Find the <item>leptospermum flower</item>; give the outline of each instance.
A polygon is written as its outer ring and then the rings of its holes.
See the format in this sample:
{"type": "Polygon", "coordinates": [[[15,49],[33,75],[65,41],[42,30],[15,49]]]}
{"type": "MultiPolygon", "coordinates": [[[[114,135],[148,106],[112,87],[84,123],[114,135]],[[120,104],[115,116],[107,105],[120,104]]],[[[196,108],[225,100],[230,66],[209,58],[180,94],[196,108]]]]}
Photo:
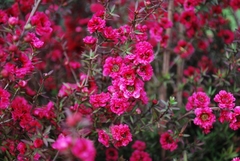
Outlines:
{"type": "Polygon", "coordinates": [[[193,23],[195,23],[197,20],[197,18],[195,14],[194,10],[188,10],[183,12],[182,13],[180,18],[180,22],[187,28],[188,28],[192,27],[193,23]]]}
{"type": "Polygon", "coordinates": [[[174,139],[172,135],[174,133],[170,130],[166,132],[165,131],[162,135],[161,133],[160,139],[160,143],[163,149],[173,151],[176,149],[177,149],[178,146],[177,142],[178,144],[178,139],[174,139]]]}
{"type": "Polygon", "coordinates": [[[110,127],[110,130],[112,135],[114,146],[119,147],[123,146],[127,146],[132,140],[132,135],[130,131],[129,126],[125,124],[122,124],[118,125],[114,125],[110,127]]]}
{"type": "Polygon", "coordinates": [[[144,85],[143,81],[138,78],[134,81],[134,82],[133,86],[132,84],[122,83],[120,85],[120,90],[122,91],[125,98],[131,98],[129,97],[139,98],[141,94],[141,92],[143,89],[143,85],[144,85]]]}
{"type": "Polygon", "coordinates": [[[152,161],[152,159],[150,157],[149,153],[142,151],[136,150],[131,154],[130,159],[130,161],[152,161]]]}
{"type": "Polygon", "coordinates": [[[10,102],[10,98],[9,100],[10,95],[8,91],[5,90],[0,87],[0,109],[5,109],[9,106],[10,102]]]}
{"type": "Polygon", "coordinates": [[[233,157],[232,161],[240,161],[240,158],[238,157],[234,158],[233,157]]]}
{"type": "Polygon", "coordinates": [[[72,144],[72,138],[69,136],[65,136],[62,134],[60,134],[57,139],[52,145],[53,149],[57,149],[58,151],[63,152],[70,148],[70,147],[72,144]]]}
{"type": "Polygon", "coordinates": [[[135,45],[136,48],[134,52],[135,56],[134,60],[134,64],[142,64],[146,65],[152,62],[154,58],[153,47],[149,42],[143,41],[144,42],[140,42],[135,45]]]}
{"type": "Polygon", "coordinates": [[[231,92],[226,92],[225,90],[221,90],[216,96],[215,94],[214,101],[218,103],[218,106],[222,109],[233,109],[233,108],[235,105],[234,101],[236,100],[233,95],[234,94],[229,93],[231,92]]]}
{"type": "Polygon", "coordinates": [[[21,53],[19,57],[14,59],[15,63],[15,74],[17,78],[22,78],[28,74],[30,74],[34,69],[34,67],[31,61],[28,56],[23,53],[21,53]]]}
{"type": "Polygon", "coordinates": [[[230,0],[230,5],[233,9],[234,10],[236,11],[237,10],[240,8],[240,4],[238,0],[230,0]]]}
{"type": "Polygon", "coordinates": [[[117,161],[118,159],[118,152],[115,148],[111,147],[109,148],[107,148],[105,153],[106,155],[106,161],[117,161]]]}
{"type": "Polygon", "coordinates": [[[95,16],[93,16],[92,19],[89,20],[88,25],[88,30],[91,34],[96,31],[102,31],[103,29],[106,25],[106,21],[99,17],[95,16]]]}
{"type": "Polygon", "coordinates": [[[186,109],[187,111],[197,108],[203,108],[208,107],[208,106],[210,103],[210,99],[207,95],[206,93],[202,92],[194,92],[193,95],[188,98],[188,101],[186,105],[186,109]]]}
{"type": "Polygon", "coordinates": [[[106,131],[102,130],[98,130],[98,141],[104,145],[105,147],[109,147],[109,142],[110,138],[108,134],[107,135],[106,131]]]}
{"type": "Polygon", "coordinates": [[[51,34],[52,30],[51,25],[51,23],[46,15],[42,12],[36,12],[36,13],[31,19],[31,24],[36,27],[36,33],[41,36],[47,35],[51,34]]]}
{"type": "Polygon", "coordinates": [[[89,101],[91,105],[95,108],[101,107],[105,107],[109,101],[110,99],[110,95],[111,94],[107,93],[101,92],[103,93],[91,95],[90,97],[90,101],[89,101]]]}
{"type": "Polygon", "coordinates": [[[110,101],[110,110],[114,113],[118,115],[120,115],[127,111],[127,110],[130,105],[127,98],[123,97],[125,96],[119,97],[120,94],[116,93],[114,93],[114,94],[110,101]]]}
{"type": "Polygon", "coordinates": [[[163,28],[159,25],[153,25],[155,26],[151,27],[149,32],[151,37],[153,38],[158,42],[160,42],[162,40],[163,32],[163,28]]]}
{"type": "Polygon", "coordinates": [[[205,108],[199,108],[195,109],[194,114],[195,112],[196,118],[194,120],[194,124],[199,125],[201,129],[202,128],[205,134],[209,133],[211,128],[213,127],[213,124],[216,120],[216,116],[212,113],[212,109],[207,107],[205,108]]]}
{"type": "Polygon", "coordinates": [[[140,140],[136,140],[132,146],[132,149],[136,150],[143,151],[146,149],[146,143],[140,140]]]}
{"type": "Polygon", "coordinates": [[[105,61],[105,63],[103,67],[103,75],[106,76],[110,76],[111,78],[115,78],[120,76],[120,74],[119,74],[122,70],[123,62],[122,58],[119,56],[117,57],[108,57],[105,61]]]}
{"type": "Polygon", "coordinates": [[[234,109],[234,111],[235,112],[231,113],[230,118],[230,122],[229,127],[234,130],[238,130],[240,127],[240,106],[236,106],[234,109]]]}
{"type": "Polygon", "coordinates": [[[137,74],[141,77],[143,81],[149,81],[151,78],[153,74],[153,69],[151,65],[149,64],[145,65],[139,65],[136,71],[137,74]]]}
{"type": "Polygon", "coordinates": [[[85,36],[87,37],[83,38],[83,41],[86,45],[93,46],[96,44],[97,40],[98,39],[92,36],[85,36]]]}
{"type": "Polygon", "coordinates": [[[89,140],[84,138],[79,138],[73,142],[73,147],[72,145],[71,150],[73,154],[74,155],[78,158],[82,160],[80,161],[94,161],[95,159],[96,154],[96,150],[92,141],[89,140]]]}
{"type": "Polygon", "coordinates": [[[187,58],[195,52],[193,51],[195,51],[193,46],[192,44],[187,42],[184,40],[179,40],[177,45],[174,49],[174,52],[179,55],[180,55],[180,57],[184,59],[187,58]]]}

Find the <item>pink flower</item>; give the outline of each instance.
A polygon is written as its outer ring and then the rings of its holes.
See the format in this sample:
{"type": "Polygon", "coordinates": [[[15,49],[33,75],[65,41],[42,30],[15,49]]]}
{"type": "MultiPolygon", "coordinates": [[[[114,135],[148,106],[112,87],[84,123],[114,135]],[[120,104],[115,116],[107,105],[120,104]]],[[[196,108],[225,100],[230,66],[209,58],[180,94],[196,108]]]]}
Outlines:
{"type": "Polygon", "coordinates": [[[208,107],[208,106],[210,103],[210,98],[205,94],[207,93],[201,92],[194,92],[193,95],[188,98],[188,101],[186,105],[186,109],[187,111],[197,108],[203,108],[208,107]]]}
{"type": "Polygon", "coordinates": [[[21,119],[23,115],[29,113],[31,109],[31,107],[25,99],[25,98],[19,96],[17,97],[13,100],[11,104],[12,112],[12,116],[13,120],[21,119]]]}
{"type": "Polygon", "coordinates": [[[136,71],[139,76],[144,80],[142,81],[149,81],[151,78],[153,74],[153,69],[151,65],[149,64],[145,65],[139,65],[136,71]]]}
{"type": "Polygon", "coordinates": [[[131,31],[130,26],[126,25],[122,26],[117,30],[117,35],[119,40],[123,43],[125,43],[129,36],[130,32],[131,31]]]}
{"type": "Polygon", "coordinates": [[[240,106],[236,106],[234,109],[234,111],[235,112],[231,113],[230,118],[230,125],[229,123],[230,128],[234,130],[238,130],[240,127],[240,106]]]}
{"type": "Polygon", "coordinates": [[[153,25],[155,26],[151,27],[149,32],[151,37],[153,38],[158,42],[160,42],[162,40],[163,34],[163,28],[162,27],[158,25],[153,25]]]}
{"type": "Polygon", "coordinates": [[[17,78],[24,78],[25,75],[26,77],[26,75],[31,73],[34,69],[34,67],[31,61],[28,56],[23,53],[21,53],[19,57],[15,58],[15,67],[14,71],[15,69],[15,74],[17,78]]]}
{"type": "Polygon", "coordinates": [[[123,124],[119,124],[121,125],[114,125],[110,127],[110,130],[113,138],[113,142],[116,147],[125,146],[127,146],[132,140],[132,135],[128,126],[129,125],[123,124]]]}
{"type": "Polygon", "coordinates": [[[102,10],[104,11],[105,9],[103,5],[98,3],[92,3],[90,7],[91,12],[94,13],[98,12],[102,10]]]}
{"type": "Polygon", "coordinates": [[[80,138],[75,141],[73,146],[72,146],[71,150],[73,154],[74,155],[78,158],[82,160],[80,161],[93,161],[95,160],[96,152],[93,142],[87,139],[83,138],[80,138]]]}
{"type": "Polygon", "coordinates": [[[197,110],[196,108],[194,112],[196,116],[196,118],[194,120],[194,124],[198,125],[199,126],[203,129],[206,134],[210,132],[210,130],[213,126],[213,124],[216,120],[216,118],[214,114],[212,113],[212,109],[208,108],[197,108],[197,110]]]}
{"type": "Polygon", "coordinates": [[[72,142],[72,138],[69,136],[65,136],[62,134],[60,134],[57,139],[52,145],[53,149],[56,149],[60,151],[60,152],[64,152],[65,151],[71,146],[72,142]]]}
{"type": "Polygon", "coordinates": [[[150,63],[154,60],[154,57],[153,48],[151,44],[145,41],[141,42],[140,42],[135,45],[136,47],[135,51],[134,52],[135,55],[134,64],[142,64],[146,65],[150,63]]]}
{"type": "Polygon", "coordinates": [[[38,118],[43,118],[52,119],[56,117],[55,115],[54,108],[54,103],[50,101],[47,105],[40,108],[34,108],[33,113],[34,115],[40,117],[38,118]]]}
{"type": "Polygon", "coordinates": [[[148,29],[146,25],[142,25],[138,24],[136,27],[136,29],[139,33],[140,32],[140,33],[141,34],[137,33],[134,35],[136,39],[136,41],[140,42],[141,41],[146,41],[148,37],[147,34],[148,29]]]}
{"type": "Polygon", "coordinates": [[[189,43],[184,40],[179,40],[177,45],[174,49],[174,52],[179,55],[180,55],[181,58],[187,58],[194,53],[195,50],[191,43],[189,43]]]}
{"type": "Polygon", "coordinates": [[[97,40],[97,38],[90,36],[85,36],[87,37],[83,38],[83,42],[87,45],[88,45],[92,46],[96,44],[97,40]]]}
{"type": "Polygon", "coordinates": [[[40,36],[48,35],[52,33],[51,23],[48,18],[47,15],[46,15],[42,12],[36,12],[36,13],[31,19],[31,24],[34,26],[36,26],[36,33],[40,36]]]}
{"type": "Polygon", "coordinates": [[[165,29],[170,28],[174,25],[173,24],[167,17],[162,17],[160,21],[160,25],[165,29]]]}
{"type": "Polygon", "coordinates": [[[5,11],[1,10],[0,11],[0,25],[2,23],[6,23],[8,21],[8,17],[5,11]]]}
{"type": "Polygon", "coordinates": [[[233,109],[233,108],[235,105],[235,103],[233,103],[235,100],[234,96],[230,93],[225,91],[226,90],[221,90],[216,96],[215,94],[214,101],[218,103],[218,106],[222,109],[226,108],[229,109],[233,109]]]}
{"type": "Polygon", "coordinates": [[[149,154],[148,153],[143,151],[135,150],[130,157],[130,161],[152,161],[152,159],[151,159],[149,154]]]}
{"type": "Polygon", "coordinates": [[[106,21],[100,18],[101,17],[93,16],[92,19],[89,20],[88,25],[88,30],[91,34],[96,31],[100,31],[101,32],[105,26],[106,25],[106,21]]]}
{"type": "Polygon", "coordinates": [[[63,83],[63,84],[60,89],[58,93],[58,97],[63,97],[71,95],[77,87],[77,85],[75,84],[67,83],[63,83]]]}
{"type": "Polygon", "coordinates": [[[134,84],[136,77],[136,72],[133,66],[131,65],[126,65],[128,66],[124,66],[122,69],[120,73],[120,75],[121,73],[120,84],[124,83],[122,84],[127,84],[131,85],[134,84]]]}
{"type": "Polygon", "coordinates": [[[96,108],[101,107],[105,107],[109,101],[110,99],[110,95],[111,94],[107,93],[101,92],[103,93],[91,95],[90,97],[90,101],[89,101],[92,106],[96,108]]]}
{"type": "Polygon", "coordinates": [[[36,153],[33,158],[34,158],[34,160],[38,161],[41,157],[42,156],[38,153],[36,153]]]}
{"type": "Polygon", "coordinates": [[[141,96],[141,92],[143,89],[143,85],[144,85],[143,81],[139,80],[141,79],[137,79],[135,80],[133,85],[125,83],[121,83],[120,86],[120,90],[122,91],[125,98],[131,98],[129,97],[139,98],[141,96]]]}
{"type": "Polygon", "coordinates": [[[106,161],[117,161],[118,159],[118,151],[114,148],[110,147],[112,148],[107,148],[105,153],[106,155],[106,161]]]}
{"type": "Polygon", "coordinates": [[[173,151],[176,149],[177,149],[178,145],[177,142],[178,144],[178,140],[173,138],[172,133],[174,132],[170,131],[166,131],[168,132],[163,132],[165,133],[161,134],[160,138],[160,142],[163,149],[173,151]]]}
{"type": "Polygon", "coordinates": [[[0,109],[5,109],[9,106],[10,102],[10,98],[9,100],[10,95],[8,91],[5,90],[0,87],[0,109]]]}
{"type": "Polygon", "coordinates": [[[232,161],[240,161],[240,158],[238,157],[234,158],[233,157],[232,161]]]}
{"type": "Polygon", "coordinates": [[[104,145],[105,147],[109,147],[109,142],[110,138],[108,134],[103,130],[98,130],[98,141],[104,145]]]}
{"type": "Polygon", "coordinates": [[[113,40],[117,38],[117,34],[116,30],[111,27],[105,27],[103,30],[103,36],[107,39],[113,40]]]}
{"type": "Polygon", "coordinates": [[[222,123],[225,121],[229,122],[230,121],[230,117],[233,116],[231,114],[233,113],[227,110],[221,110],[220,112],[219,121],[222,123]]]}
{"type": "Polygon", "coordinates": [[[136,140],[132,146],[133,149],[135,150],[144,151],[146,148],[146,143],[142,141],[138,140],[136,140]]]}
{"type": "Polygon", "coordinates": [[[118,115],[120,115],[124,113],[125,111],[126,113],[126,111],[129,106],[129,104],[128,99],[117,93],[114,93],[112,98],[111,99],[110,104],[110,108],[112,112],[118,115]]]}
{"type": "Polygon", "coordinates": [[[10,17],[8,20],[9,25],[13,25],[11,26],[17,25],[19,21],[18,18],[19,17],[10,17]]]}
{"type": "Polygon", "coordinates": [[[105,61],[105,63],[103,67],[103,75],[105,76],[109,76],[113,78],[119,77],[121,75],[119,74],[122,70],[121,67],[122,69],[123,62],[122,58],[119,56],[115,58],[111,57],[108,57],[105,61]]]}
{"type": "Polygon", "coordinates": [[[30,33],[30,31],[24,39],[26,41],[31,43],[31,45],[34,45],[32,46],[38,49],[42,47],[43,47],[44,43],[43,41],[42,41],[37,37],[36,36],[34,33],[30,33]]]}
{"type": "Polygon", "coordinates": [[[26,150],[26,144],[22,142],[20,142],[19,144],[18,142],[17,149],[20,153],[21,154],[25,154],[26,150]]]}

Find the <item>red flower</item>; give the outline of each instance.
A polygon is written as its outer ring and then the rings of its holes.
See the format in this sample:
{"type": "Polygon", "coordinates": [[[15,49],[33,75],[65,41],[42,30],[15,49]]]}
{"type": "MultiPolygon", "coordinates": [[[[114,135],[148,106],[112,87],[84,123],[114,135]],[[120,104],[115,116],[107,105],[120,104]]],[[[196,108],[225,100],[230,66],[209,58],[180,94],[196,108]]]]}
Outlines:
{"type": "Polygon", "coordinates": [[[10,102],[10,98],[9,100],[10,95],[8,91],[5,90],[0,87],[0,109],[5,109],[9,106],[10,102]]]}
{"type": "Polygon", "coordinates": [[[236,10],[240,9],[240,1],[238,0],[230,0],[230,6],[234,9],[232,10],[236,10]]]}
{"type": "Polygon", "coordinates": [[[197,18],[195,14],[194,10],[188,10],[183,12],[182,13],[180,18],[180,22],[185,25],[186,28],[190,28],[193,24],[194,23],[197,21],[197,18]]]}
{"type": "Polygon", "coordinates": [[[43,143],[43,140],[39,138],[38,138],[34,140],[33,144],[35,148],[39,148],[42,147],[43,143]]]}
{"type": "Polygon", "coordinates": [[[219,37],[223,38],[224,42],[227,44],[229,44],[233,42],[234,38],[234,33],[232,31],[225,29],[227,30],[221,30],[218,34],[219,37]]]}
{"type": "Polygon", "coordinates": [[[114,148],[107,148],[106,151],[106,161],[117,161],[118,159],[118,151],[114,148]]]}
{"type": "Polygon", "coordinates": [[[31,24],[34,26],[36,26],[36,33],[41,36],[48,35],[52,33],[51,23],[46,15],[42,12],[36,12],[36,13],[31,19],[31,24]]]}
{"type": "Polygon", "coordinates": [[[195,50],[194,49],[194,48],[191,43],[189,43],[184,40],[179,40],[177,45],[174,49],[174,52],[178,54],[178,56],[179,54],[181,58],[186,58],[193,54],[195,50]]]}

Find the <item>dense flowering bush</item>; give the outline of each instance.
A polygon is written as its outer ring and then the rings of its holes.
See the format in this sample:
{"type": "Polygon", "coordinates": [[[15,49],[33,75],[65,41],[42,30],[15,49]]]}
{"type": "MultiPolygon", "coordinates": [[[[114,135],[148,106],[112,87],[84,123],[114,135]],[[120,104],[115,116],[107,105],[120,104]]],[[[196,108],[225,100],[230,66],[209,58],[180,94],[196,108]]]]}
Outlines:
{"type": "Polygon", "coordinates": [[[239,152],[240,106],[239,96],[240,88],[240,54],[240,6],[238,0],[209,1],[199,0],[140,0],[136,1],[126,0],[91,0],[86,1],[70,0],[17,0],[13,1],[7,0],[0,4],[0,136],[0,156],[2,160],[34,161],[43,160],[120,161],[128,160],[132,161],[175,160],[194,160],[198,161],[227,160],[238,161],[239,152]]]}

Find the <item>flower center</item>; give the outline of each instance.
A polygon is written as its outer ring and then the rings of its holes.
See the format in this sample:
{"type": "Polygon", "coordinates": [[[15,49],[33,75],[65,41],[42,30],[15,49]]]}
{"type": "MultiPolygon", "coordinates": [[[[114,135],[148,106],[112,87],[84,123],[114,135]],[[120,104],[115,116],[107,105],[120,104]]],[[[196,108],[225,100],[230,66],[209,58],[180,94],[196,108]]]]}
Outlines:
{"type": "Polygon", "coordinates": [[[119,70],[119,66],[116,64],[114,64],[112,68],[112,72],[118,72],[119,70]]]}
{"type": "Polygon", "coordinates": [[[133,92],[135,88],[133,87],[135,86],[127,86],[127,90],[131,92],[133,92]]]}
{"type": "Polygon", "coordinates": [[[205,113],[201,115],[201,119],[204,121],[208,120],[208,114],[205,114],[205,113]]]}

